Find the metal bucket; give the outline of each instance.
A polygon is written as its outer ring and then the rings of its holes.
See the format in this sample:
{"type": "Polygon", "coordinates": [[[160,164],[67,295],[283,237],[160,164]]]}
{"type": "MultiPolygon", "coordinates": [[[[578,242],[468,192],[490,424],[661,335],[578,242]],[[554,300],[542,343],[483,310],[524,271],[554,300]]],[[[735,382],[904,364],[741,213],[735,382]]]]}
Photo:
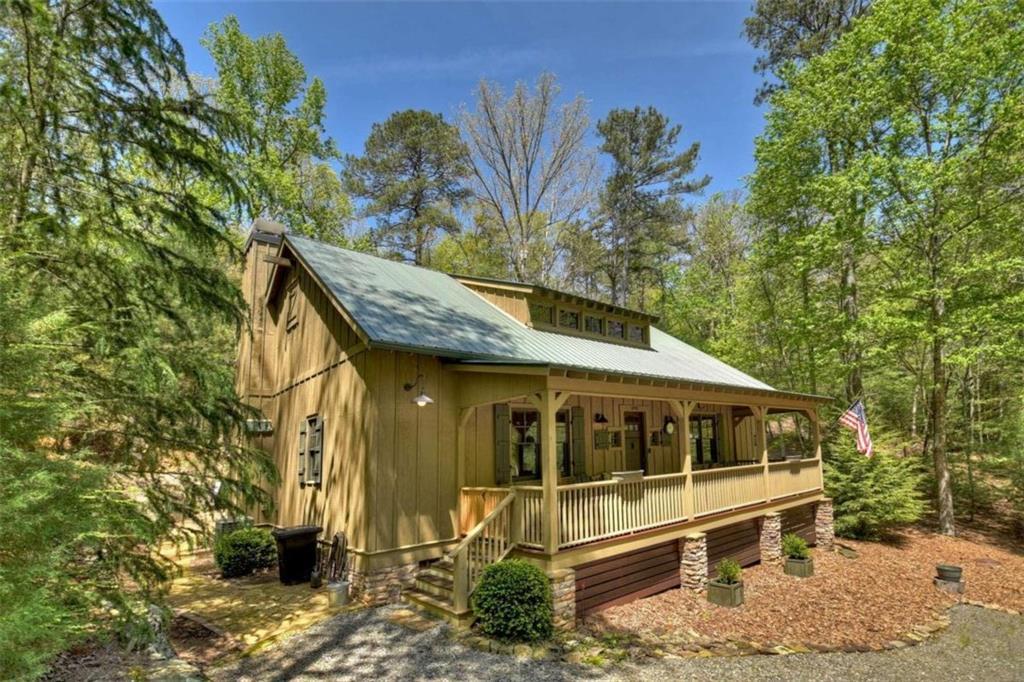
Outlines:
{"type": "Polygon", "coordinates": [[[336,607],[347,605],[350,601],[349,592],[349,582],[344,581],[338,582],[329,582],[326,586],[329,606],[336,607]]]}

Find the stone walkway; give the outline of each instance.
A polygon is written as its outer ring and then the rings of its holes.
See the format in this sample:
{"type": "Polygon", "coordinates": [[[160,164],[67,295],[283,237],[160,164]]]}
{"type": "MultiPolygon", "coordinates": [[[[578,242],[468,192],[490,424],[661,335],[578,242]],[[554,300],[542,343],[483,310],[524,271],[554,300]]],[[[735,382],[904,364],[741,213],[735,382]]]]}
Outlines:
{"type": "Polygon", "coordinates": [[[984,680],[994,682],[1024,680],[1024,617],[960,605],[951,611],[951,628],[921,645],[900,650],[858,654],[821,654],[693,659],[652,659],[600,668],[547,660],[531,660],[477,651],[452,642],[443,626],[417,630],[391,623],[394,607],[365,610],[338,616],[319,624],[260,653],[209,672],[214,679],[226,682],[259,680],[391,679],[484,680],[527,679],[533,681],[583,679],[664,680],[694,679],[785,680],[984,680]]]}

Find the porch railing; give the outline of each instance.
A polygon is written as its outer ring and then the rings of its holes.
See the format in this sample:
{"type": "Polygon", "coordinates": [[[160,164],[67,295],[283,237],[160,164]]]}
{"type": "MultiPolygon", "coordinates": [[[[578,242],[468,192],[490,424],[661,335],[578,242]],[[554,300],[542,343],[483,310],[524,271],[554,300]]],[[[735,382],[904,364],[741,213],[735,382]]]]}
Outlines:
{"type": "Polygon", "coordinates": [[[698,517],[730,510],[743,506],[767,501],[762,464],[756,464],[698,471],[693,473],[694,505],[694,514],[698,517]]]}
{"type": "Polygon", "coordinates": [[[772,499],[814,491],[820,489],[821,484],[818,460],[798,460],[769,463],[769,493],[772,499]]]}
{"type": "MultiPolygon", "coordinates": [[[[820,463],[818,459],[768,463],[767,469],[760,463],[693,471],[690,475],[691,498],[687,498],[687,477],[682,473],[643,477],[637,480],[613,480],[558,486],[558,548],[562,549],[663,526],[706,517],[794,496],[819,491],[821,487],[820,463]]],[[[512,488],[465,488],[462,493],[463,504],[460,521],[463,527],[474,527],[492,517],[497,509],[511,505],[508,513],[516,525],[516,544],[530,548],[543,548],[543,490],[541,486],[516,486],[512,488]],[[514,492],[514,505],[511,499],[510,490],[514,492]]]]}
{"type": "Polygon", "coordinates": [[[685,477],[682,473],[648,477],[633,481],[601,481],[560,487],[558,491],[559,503],[559,547],[568,547],[677,522],[685,519],[683,500],[685,477]]]}
{"type": "Polygon", "coordinates": [[[484,518],[468,532],[466,536],[449,554],[453,564],[453,592],[456,609],[460,611],[468,609],[468,600],[486,567],[501,560],[515,547],[520,533],[514,505],[516,498],[516,490],[505,490],[504,496],[484,518]]]}
{"type": "Polygon", "coordinates": [[[465,487],[460,490],[459,521],[459,535],[465,535],[483,519],[491,513],[494,509],[509,493],[509,488],[491,487],[465,487]]]}

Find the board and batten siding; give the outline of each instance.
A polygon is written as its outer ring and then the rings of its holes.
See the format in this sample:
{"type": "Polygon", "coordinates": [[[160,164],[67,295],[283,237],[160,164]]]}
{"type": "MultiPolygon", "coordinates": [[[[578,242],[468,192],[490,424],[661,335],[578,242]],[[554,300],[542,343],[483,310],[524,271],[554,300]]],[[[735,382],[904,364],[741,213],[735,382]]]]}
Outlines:
{"type": "Polygon", "coordinates": [[[456,426],[458,410],[456,399],[456,377],[436,358],[398,352],[373,350],[367,353],[365,377],[373,398],[368,420],[369,431],[372,436],[372,448],[367,471],[367,495],[368,529],[366,551],[377,552],[452,539],[455,535],[457,499],[456,464],[456,426]],[[422,386],[435,402],[422,408],[411,402],[422,386]],[[419,374],[423,375],[421,386],[405,392],[404,385],[415,381],[419,374]]]}
{"type": "Polygon", "coordinates": [[[282,478],[275,491],[277,525],[315,524],[323,526],[325,537],[344,529],[354,550],[371,553],[447,540],[454,536],[456,506],[455,441],[456,427],[455,379],[436,358],[392,351],[365,350],[355,332],[334,309],[334,303],[302,268],[289,274],[269,310],[276,325],[276,347],[267,358],[276,360],[274,370],[288,381],[280,381],[269,404],[276,429],[270,446],[282,478]],[[315,413],[324,416],[323,485],[300,487],[297,477],[298,432],[304,418],[315,413]],[[422,386],[436,401],[422,409],[410,401],[419,388],[406,392],[403,385],[415,382],[418,375],[423,374],[422,386]],[[287,297],[291,286],[296,286],[297,325],[287,332],[287,297]]]}
{"type": "MultiPolygon", "coordinates": [[[[323,526],[325,538],[340,530],[347,533],[353,544],[365,541],[366,514],[363,506],[366,462],[372,444],[364,423],[372,401],[364,378],[366,359],[358,336],[335,311],[332,303],[308,274],[301,270],[289,270],[283,286],[265,308],[266,336],[262,342],[267,352],[259,359],[266,367],[250,370],[277,380],[261,389],[260,399],[254,401],[273,422],[273,433],[257,441],[273,457],[279,473],[279,482],[270,488],[276,507],[272,516],[264,519],[281,526],[313,524],[323,526]],[[300,485],[298,478],[298,440],[303,421],[315,414],[323,418],[323,450],[321,485],[300,485]],[[287,294],[294,287],[297,324],[289,331],[287,327],[287,294]]],[[[253,302],[254,315],[259,317],[258,300],[253,302]]],[[[259,293],[264,283],[245,293],[259,293]]]]}

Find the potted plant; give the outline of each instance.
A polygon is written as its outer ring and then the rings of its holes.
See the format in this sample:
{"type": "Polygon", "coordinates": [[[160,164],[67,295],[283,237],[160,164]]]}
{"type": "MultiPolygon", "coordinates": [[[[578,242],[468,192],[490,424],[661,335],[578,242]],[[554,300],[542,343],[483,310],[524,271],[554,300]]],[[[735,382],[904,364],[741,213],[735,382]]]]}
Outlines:
{"type": "Polygon", "coordinates": [[[741,577],[741,567],[735,559],[728,558],[720,561],[717,567],[717,577],[708,583],[707,597],[709,601],[720,606],[733,607],[741,605],[743,601],[743,585],[741,577]]]}
{"type": "Polygon", "coordinates": [[[810,555],[806,541],[798,535],[791,533],[786,533],[782,539],[782,549],[785,557],[784,570],[785,574],[800,577],[809,577],[813,575],[813,560],[810,555]]]}

